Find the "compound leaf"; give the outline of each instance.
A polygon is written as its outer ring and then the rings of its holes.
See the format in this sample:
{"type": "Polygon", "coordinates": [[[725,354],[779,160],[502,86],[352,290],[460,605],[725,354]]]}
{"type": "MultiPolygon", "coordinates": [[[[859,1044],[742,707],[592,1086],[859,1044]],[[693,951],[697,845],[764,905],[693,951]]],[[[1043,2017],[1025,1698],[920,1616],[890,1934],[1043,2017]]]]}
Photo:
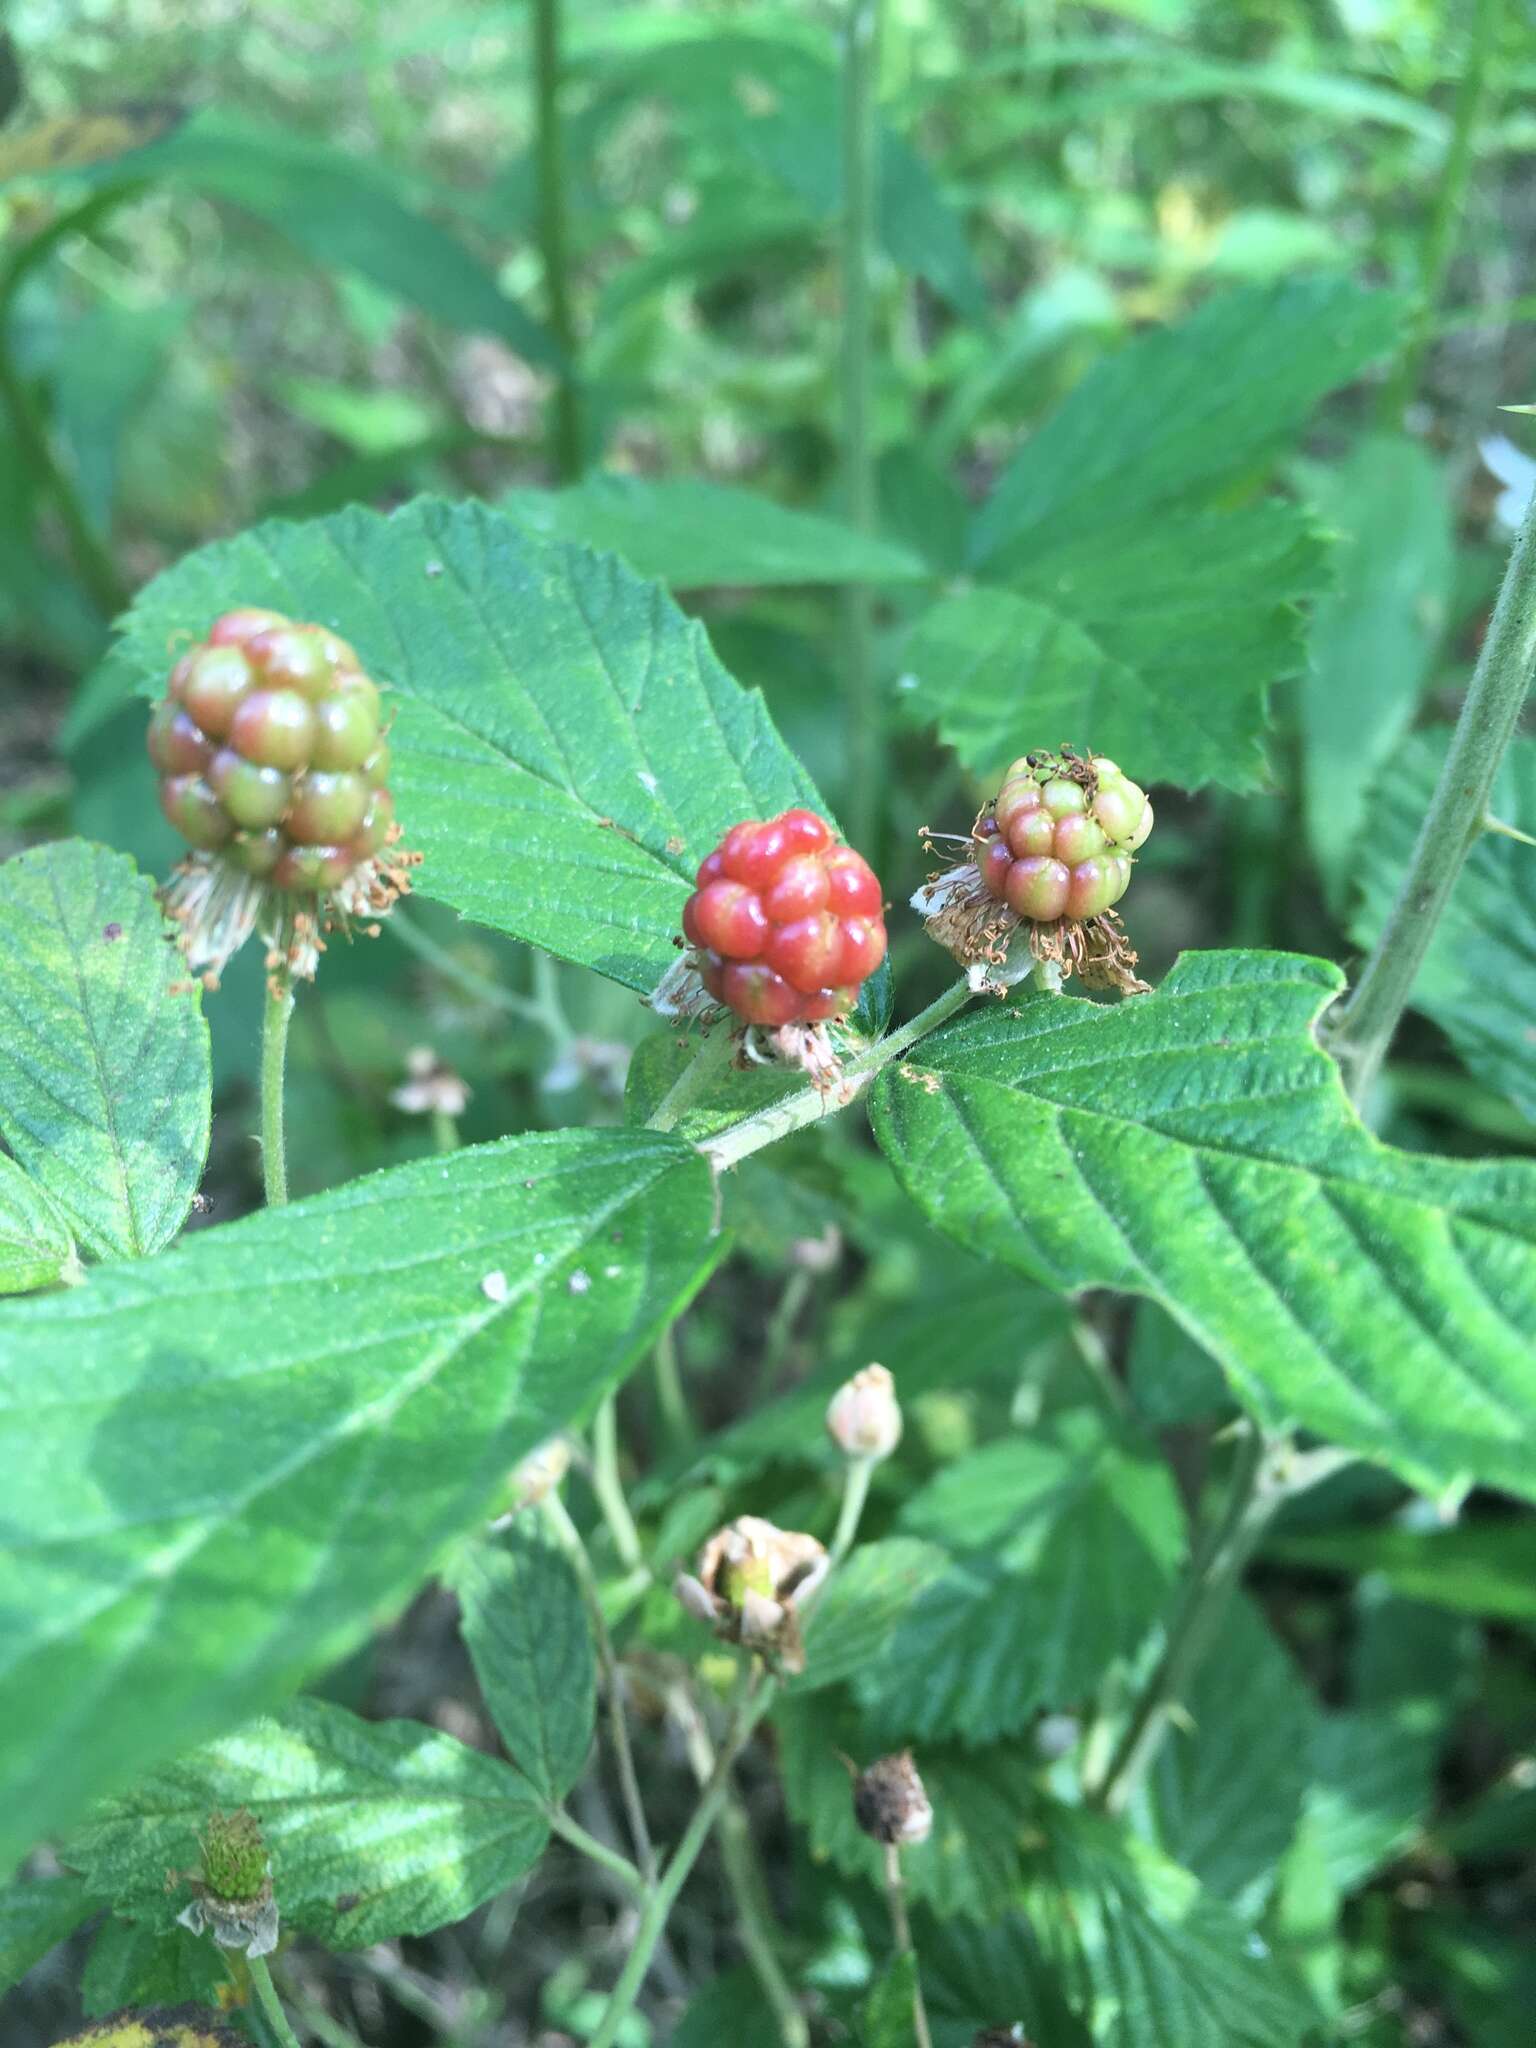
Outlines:
{"type": "Polygon", "coordinates": [[[1225,1369],[1239,1397],[1270,1423],[1295,1422],[1431,1487],[1468,1475],[1531,1498],[1536,1492],[1528,1449],[1536,1406],[1536,1169],[1523,1160],[1455,1161],[1407,1154],[1377,1143],[1357,1121],[1312,1028],[1343,982],[1336,967],[1297,955],[1216,951],[1182,956],[1158,993],[1109,1007],[1058,996],[1013,1001],[943,1029],[907,1057],[908,1076],[932,1076],[935,1093],[887,1069],[872,1094],[875,1128],[904,1185],[933,1221],[964,1243],[1067,1293],[1098,1285],[1151,1296],[1225,1369]]]}
{"type": "Polygon", "coordinates": [[[77,839],[27,849],[0,868],[0,1136],[88,1250],[102,1257],[140,1257],[161,1249],[177,1234],[188,1212],[204,1167],[210,1124],[210,1049],[199,992],[186,986],[151,884],[125,856],[77,839]]]}

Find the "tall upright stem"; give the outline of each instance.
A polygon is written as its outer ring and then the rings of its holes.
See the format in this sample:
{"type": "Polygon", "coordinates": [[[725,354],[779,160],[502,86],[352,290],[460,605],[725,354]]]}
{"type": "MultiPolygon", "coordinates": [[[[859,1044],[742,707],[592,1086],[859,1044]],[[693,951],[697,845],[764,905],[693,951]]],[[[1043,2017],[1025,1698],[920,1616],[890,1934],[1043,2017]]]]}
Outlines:
{"type": "Polygon", "coordinates": [[[884,1848],[884,1875],[897,1955],[913,1957],[913,2031],[916,2048],[932,2048],[932,2041],[905,1901],[905,1891],[899,1846],[891,1842],[884,1848]]]}
{"type": "Polygon", "coordinates": [[[582,442],[576,362],[576,341],[570,289],[565,145],[561,109],[561,0],[534,0],[533,12],[539,229],[548,322],[563,359],[553,398],[552,466],[559,482],[577,479],[582,469],[582,442]]]}
{"type": "Polygon", "coordinates": [[[1452,119],[1452,131],[1421,245],[1419,275],[1408,334],[1394,374],[1384,388],[1380,410],[1383,420],[1399,424],[1418,387],[1423,359],[1434,333],[1436,311],[1457,240],[1475,159],[1476,131],[1488,88],[1492,55],[1505,0],[1477,0],[1466,64],[1460,78],[1452,119]]]}
{"type": "Polygon", "coordinates": [[[284,1091],[287,1036],[294,1000],[292,989],[286,982],[273,981],[268,987],[264,1011],[260,1079],[261,1149],[264,1190],[268,1206],[281,1206],[288,1201],[284,1116],[284,1091]]]}
{"type": "MultiPolygon", "coordinates": [[[[842,77],[842,138],[843,198],[839,242],[842,323],[840,363],[842,463],[845,519],[857,532],[874,533],[877,514],[870,413],[871,362],[873,349],[871,271],[874,255],[878,182],[878,138],[876,106],[881,0],[847,0],[842,77]]],[[[884,780],[884,734],[876,686],[872,594],[867,583],[853,582],[844,590],[847,811],[852,841],[873,855],[884,780]]]]}
{"type": "Polygon", "coordinates": [[[1492,619],[1448,751],[1399,892],[1353,992],[1327,1034],[1328,1045],[1341,1065],[1353,1099],[1360,1102],[1383,1060],[1440,917],[1487,814],[1492,786],[1502,756],[1514,733],[1536,669],[1536,502],[1534,498],[1511,553],[1492,619]]]}

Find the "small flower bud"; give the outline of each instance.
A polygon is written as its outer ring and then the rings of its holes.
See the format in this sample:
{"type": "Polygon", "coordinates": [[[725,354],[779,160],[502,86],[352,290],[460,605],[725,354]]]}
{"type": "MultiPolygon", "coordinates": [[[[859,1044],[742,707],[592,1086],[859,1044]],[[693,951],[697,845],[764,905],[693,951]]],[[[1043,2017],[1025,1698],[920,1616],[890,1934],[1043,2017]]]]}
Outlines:
{"type": "Polygon", "coordinates": [[[468,1103],[470,1092],[466,1082],[429,1047],[417,1046],[408,1051],[406,1058],[407,1080],[392,1090],[389,1099],[392,1105],[406,1113],[422,1115],[436,1113],[452,1118],[460,1116],[468,1103]]]}
{"type": "Polygon", "coordinates": [[[841,1452],[851,1460],[882,1460],[891,1455],[901,1438],[903,1423],[891,1373],[882,1365],[875,1363],[863,1368],[836,1391],[826,1413],[826,1429],[841,1452]]]}
{"type": "Polygon", "coordinates": [[[881,1758],[855,1777],[853,1788],[854,1816],[861,1830],[883,1845],[902,1847],[915,1846],[929,1839],[934,1813],[909,1750],[881,1758]]]}
{"type": "Polygon", "coordinates": [[[570,1467],[572,1453],[568,1439],[558,1436],[549,1439],[525,1456],[514,1468],[510,1477],[511,1511],[515,1513],[539,1505],[561,1485],[570,1467]]]}
{"type": "Polygon", "coordinates": [[[717,1635],[760,1655],[786,1673],[804,1670],[804,1653],[797,1612],[824,1578],[829,1565],[824,1547],[810,1535],[780,1530],[760,1517],[743,1516],[715,1533],[698,1556],[696,1575],[680,1574],[673,1588],[688,1613],[712,1626],[717,1635]]]}
{"type": "Polygon", "coordinates": [[[168,1884],[188,1882],[195,1896],[177,1919],[194,1933],[209,1932],[220,1946],[255,1956],[271,1953],[278,1939],[278,1917],[271,1884],[270,1865],[258,1820],[248,1809],[241,1808],[229,1816],[216,1809],[209,1817],[205,1834],[199,1837],[204,1859],[200,1871],[168,1874],[168,1884]]]}

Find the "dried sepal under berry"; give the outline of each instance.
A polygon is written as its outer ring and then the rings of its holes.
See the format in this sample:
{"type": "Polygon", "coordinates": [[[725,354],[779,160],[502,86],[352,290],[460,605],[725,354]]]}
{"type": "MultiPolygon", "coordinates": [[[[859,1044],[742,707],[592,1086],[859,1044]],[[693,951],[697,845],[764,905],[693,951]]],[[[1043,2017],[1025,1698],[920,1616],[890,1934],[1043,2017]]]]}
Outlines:
{"type": "MultiPolygon", "coordinates": [[[[1130,994],[1148,991],[1135,972],[1137,957],[1114,907],[1129,885],[1136,853],[1152,830],[1153,812],[1145,793],[1111,759],[1063,751],[1028,754],[1013,763],[997,797],[979,813],[969,835],[951,841],[965,856],[955,865],[934,875],[912,898],[930,934],[964,966],[976,987],[1000,992],[1032,972],[1051,987],[1075,973],[1085,985],[1130,994]],[[1013,940],[1024,932],[1028,959],[1014,958],[1013,940]]],[[[950,835],[924,835],[930,847],[950,835]]]]}
{"type": "Polygon", "coordinates": [[[823,1092],[838,1092],[843,1071],[828,1028],[842,1023],[857,1002],[860,986],[883,962],[887,945],[880,883],[861,855],[837,840],[830,825],[806,809],[795,807],[770,820],[747,820],[735,826],[701,864],[682,916],[685,950],[650,998],[652,1007],[668,1018],[698,1019],[726,1009],[742,1024],[742,1058],[799,1066],[823,1092]]]}
{"type": "Polygon", "coordinates": [[[277,1945],[279,1922],[272,1886],[270,1864],[259,1822],[249,1810],[243,1807],[228,1815],[215,1808],[199,1838],[203,1863],[193,1870],[167,1872],[167,1889],[174,1890],[184,1883],[192,1889],[193,1898],[176,1918],[193,1933],[207,1931],[220,1946],[255,1956],[269,1954],[277,1945]]]}
{"type": "Polygon", "coordinates": [[[148,745],[166,818],[194,847],[164,891],[165,908],[181,924],[183,951],[212,987],[231,956],[256,933],[266,942],[268,972],[278,982],[313,977],[327,932],[377,920],[410,888],[409,873],[420,857],[403,851],[387,782],[390,758],[378,691],[349,645],[324,627],[296,623],[271,610],[244,606],[215,619],[205,641],[179,658],[149,726],[148,745]]]}

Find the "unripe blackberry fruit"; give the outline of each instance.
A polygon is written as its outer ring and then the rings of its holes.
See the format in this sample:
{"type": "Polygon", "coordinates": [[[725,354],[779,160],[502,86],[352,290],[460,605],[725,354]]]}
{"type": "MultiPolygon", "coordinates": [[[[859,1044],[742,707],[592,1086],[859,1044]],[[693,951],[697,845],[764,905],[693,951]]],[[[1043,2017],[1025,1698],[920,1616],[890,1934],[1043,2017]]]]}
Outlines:
{"type": "Polygon", "coordinates": [[[398,835],[386,781],[390,763],[379,694],[349,644],[325,627],[294,622],[273,611],[243,606],[215,619],[204,642],[178,659],[146,736],[165,816],[197,852],[167,893],[168,907],[182,920],[189,959],[217,971],[258,924],[290,973],[312,974],[321,930],[336,920],[385,910],[403,888],[412,856],[384,853],[398,835]]]}
{"type": "Polygon", "coordinates": [[[860,985],[885,959],[886,941],[880,883],[859,854],[835,841],[830,826],[807,810],[796,807],[769,821],[749,820],[735,826],[698,868],[696,889],[683,908],[683,933],[698,954],[698,973],[709,993],[749,1024],[774,1029],[793,1024],[815,1024],[845,1015],[855,1005],[860,985]]]}
{"type": "Polygon", "coordinates": [[[1097,918],[1117,903],[1129,884],[1133,856],[1153,829],[1153,811],[1145,792],[1104,756],[1088,760],[1040,753],[1013,762],[992,808],[978,823],[973,838],[974,856],[987,892],[1025,919],[1038,923],[1097,918]]]}

